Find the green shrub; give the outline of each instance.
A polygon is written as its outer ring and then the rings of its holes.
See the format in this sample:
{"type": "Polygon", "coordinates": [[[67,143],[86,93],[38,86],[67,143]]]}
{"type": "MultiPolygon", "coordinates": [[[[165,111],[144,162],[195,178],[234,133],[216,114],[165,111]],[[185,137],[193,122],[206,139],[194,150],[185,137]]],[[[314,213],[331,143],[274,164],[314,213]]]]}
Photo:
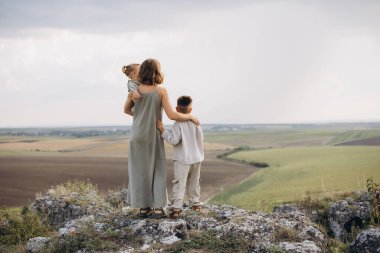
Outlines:
{"type": "Polygon", "coordinates": [[[247,163],[251,165],[252,165],[258,168],[264,168],[269,167],[269,164],[268,164],[264,162],[261,162],[251,161],[247,163]]]}
{"type": "Polygon", "coordinates": [[[372,177],[367,179],[367,190],[373,197],[372,201],[371,202],[371,223],[374,224],[380,224],[380,184],[374,181],[372,177]]]}
{"type": "Polygon", "coordinates": [[[271,246],[267,249],[268,253],[282,253],[284,252],[282,248],[276,245],[273,245],[271,246]]]}
{"type": "Polygon", "coordinates": [[[42,223],[38,215],[27,207],[24,207],[21,211],[19,210],[15,211],[10,209],[4,208],[0,208],[0,244],[8,246],[16,245],[25,243],[31,238],[39,236],[48,236],[52,230],[47,226],[42,223]]]}
{"type": "Polygon", "coordinates": [[[335,239],[329,238],[328,237],[327,242],[328,252],[331,253],[345,253],[349,252],[349,245],[346,243],[341,242],[335,239]]]}

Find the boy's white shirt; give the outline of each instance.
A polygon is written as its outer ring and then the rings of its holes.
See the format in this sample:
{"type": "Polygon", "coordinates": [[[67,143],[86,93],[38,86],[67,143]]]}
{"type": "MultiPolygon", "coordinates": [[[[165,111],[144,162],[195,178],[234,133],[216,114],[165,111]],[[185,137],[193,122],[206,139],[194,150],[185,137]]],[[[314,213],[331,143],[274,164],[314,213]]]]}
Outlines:
{"type": "Polygon", "coordinates": [[[183,122],[176,122],[173,124],[172,131],[165,130],[162,135],[165,141],[174,146],[173,149],[173,160],[176,160],[184,164],[193,164],[201,162],[204,160],[204,153],[203,142],[204,138],[203,133],[201,127],[196,125],[190,121],[183,122]]]}

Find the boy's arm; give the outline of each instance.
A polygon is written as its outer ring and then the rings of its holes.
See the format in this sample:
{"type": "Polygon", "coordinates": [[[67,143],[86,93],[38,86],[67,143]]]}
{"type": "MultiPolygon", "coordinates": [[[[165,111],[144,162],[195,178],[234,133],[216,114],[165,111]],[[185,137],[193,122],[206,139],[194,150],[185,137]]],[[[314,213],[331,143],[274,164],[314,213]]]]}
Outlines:
{"type": "Polygon", "coordinates": [[[156,125],[157,127],[160,131],[162,136],[165,141],[172,145],[176,145],[180,143],[181,139],[181,131],[178,123],[176,123],[174,124],[171,132],[164,129],[163,124],[161,121],[157,121],[156,125]]]}

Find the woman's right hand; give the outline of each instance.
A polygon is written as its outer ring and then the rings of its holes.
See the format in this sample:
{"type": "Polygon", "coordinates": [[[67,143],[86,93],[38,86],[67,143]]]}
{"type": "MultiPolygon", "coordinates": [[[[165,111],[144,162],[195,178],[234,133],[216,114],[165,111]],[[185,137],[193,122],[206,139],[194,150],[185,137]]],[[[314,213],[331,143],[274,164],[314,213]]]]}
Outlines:
{"type": "Polygon", "coordinates": [[[198,126],[200,125],[199,119],[195,116],[194,115],[190,115],[190,121],[191,121],[198,126]]]}
{"type": "Polygon", "coordinates": [[[136,102],[140,100],[142,96],[141,95],[138,91],[133,91],[132,94],[132,99],[135,103],[136,102]]]}

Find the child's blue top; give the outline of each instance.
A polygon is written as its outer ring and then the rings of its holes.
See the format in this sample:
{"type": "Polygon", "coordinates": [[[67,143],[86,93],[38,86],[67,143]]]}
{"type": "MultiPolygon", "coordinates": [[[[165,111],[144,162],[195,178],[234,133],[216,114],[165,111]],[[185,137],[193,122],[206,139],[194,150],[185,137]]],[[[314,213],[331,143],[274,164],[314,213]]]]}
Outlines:
{"type": "Polygon", "coordinates": [[[127,87],[128,85],[128,91],[131,92],[137,91],[138,85],[138,83],[136,81],[132,80],[128,80],[127,87]]]}

